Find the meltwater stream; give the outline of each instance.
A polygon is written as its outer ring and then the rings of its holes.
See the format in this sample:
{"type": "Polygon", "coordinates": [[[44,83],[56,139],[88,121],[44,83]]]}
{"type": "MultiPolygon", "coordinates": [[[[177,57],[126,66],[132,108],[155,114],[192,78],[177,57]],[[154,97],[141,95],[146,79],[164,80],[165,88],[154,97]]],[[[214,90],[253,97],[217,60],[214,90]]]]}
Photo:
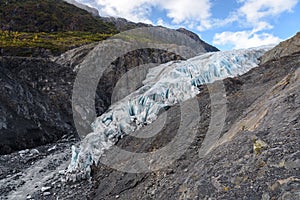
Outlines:
{"type": "Polygon", "coordinates": [[[251,69],[257,66],[259,62],[258,58],[262,56],[270,47],[257,48],[208,53],[197,56],[186,61],[169,62],[150,69],[145,80],[143,82],[143,86],[126,97],[110,106],[107,112],[97,118],[92,124],[93,132],[89,134],[82,140],[79,148],[72,146],[72,159],[68,168],[68,172],[77,176],[86,177],[90,176],[91,166],[93,163],[97,164],[104,150],[109,148],[116,143],[118,139],[135,131],[157,119],[159,111],[165,108],[185,101],[196,96],[200,92],[197,86],[208,83],[228,77],[232,77],[244,74],[251,69]]]}

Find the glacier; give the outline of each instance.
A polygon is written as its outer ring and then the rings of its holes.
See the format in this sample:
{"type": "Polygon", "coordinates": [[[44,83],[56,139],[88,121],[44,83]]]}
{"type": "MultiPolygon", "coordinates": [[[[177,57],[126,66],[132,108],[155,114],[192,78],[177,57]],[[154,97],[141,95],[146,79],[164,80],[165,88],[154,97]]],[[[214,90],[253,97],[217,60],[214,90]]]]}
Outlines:
{"type": "Polygon", "coordinates": [[[90,177],[91,165],[98,163],[105,150],[109,148],[125,135],[127,135],[156,120],[160,110],[185,101],[196,96],[200,92],[197,86],[209,83],[229,77],[239,76],[247,72],[258,65],[259,59],[270,47],[256,48],[207,53],[194,57],[185,61],[174,61],[151,68],[148,72],[146,78],[143,82],[143,86],[119,101],[111,105],[109,109],[92,123],[93,132],[87,135],[81,142],[79,147],[72,146],[72,155],[71,162],[66,173],[75,175],[72,179],[85,178],[90,177]]]}

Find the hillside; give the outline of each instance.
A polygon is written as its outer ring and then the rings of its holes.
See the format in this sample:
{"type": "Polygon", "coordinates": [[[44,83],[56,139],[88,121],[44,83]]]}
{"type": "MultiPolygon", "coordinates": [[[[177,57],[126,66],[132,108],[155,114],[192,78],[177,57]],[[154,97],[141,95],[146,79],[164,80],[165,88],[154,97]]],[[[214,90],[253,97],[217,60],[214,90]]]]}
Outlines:
{"type": "Polygon", "coordinates": [[[98,17],[93,17],[90,13],[75,6],[65,2],[62,0],[45,0],[41,1],[31,0],[8,0],[4,1],[1,1],[0,14],[1,12],[1,30],[6,30],[22,32],[51,32],[74,31],[80,31],[96,33],[116,33],[116,29],[112,24],[104,22],[98,17]]]}
{"type": "Polygon", "coordinates": [[[70,49],[89,43],[101,41],[117,33],[117,31],[113,23],[105,22],[99,17],[94,16],[87,11],[81,9],[62,0],[47,0],[43,1],[27,0],[8,0],[6,1],[1,1],[0,14],[1,12],[0,31],[0,41],[1,55],[12,56],[18,56],[47,57],[56,56],[70,49]]]}
{"type": "MultiPolygon", "coordinates": [[[[0,14],[1,12],[0,31],[0,55],[5,56],[40,57],[50,57],[57,56],[66,51],[87,44],[104,40],[114,35],[119,32],[141,27],[147,27],[152,26],[141,23],[134,23],[125,19],[109,17],[101,17],[95,14],[95,9],[90,8],[76,2],[77,1],[51,0],[40,1],[30,0],[8,0],[6,1],[1,1],[0,14]]],[[[194,39],[208,51],[216,51],[219,50],[204,42],[196,35],[194,39]]],[[[182,32],[191,35],[188,30],[182,32]]]]}
{"type": "Polygon", "coordinates": [[[92,14],[92,15],[97,17],[98,15],[99,17],[99,11],[96,9],[80,3],[75,0],[63,0],[66,2],[70,4],[72,4],[79,8],[87,11],[92,14]]]}
{"type": "MultiPolygon", "coordinates": [[[[121,172],[113,170],[102,164],[96,168],[93,176],[95,181],[91,198],[115,199],[116,197],[123,199],[270,199],[299,200],[299,187],[300,183],[299,170],[300,103],[300,47],[295,47],[289,40],[269,51],[294,49],[292,53],[269,60],[241,76],[236,78],[228,78],[223,81],[226,90],[227,100],[226,105],[227,109],[225,122],[220,137],[215,138],[206,134],[210,133],[213,107],[217,108],[218,115],[222,115],[224,107],[218,104],[212,105],[210,93],[218,88],[219,82],[199,88],[203,91],[196,97],[201,111],[199,122],[195,127],[192,122],[183,129],[190,134],[196,134],[192,144],[184,154],[177,160],[164,169],[148,173],[134,174],[121,172]]],[[[161,131],[153,138],[133,140],[131,136],[125,137],[118,142],[117,146],[135,153],[148,152],[164,147],[174,138],[174,132],[179,126],[181,114],[180,116],[179,106],[171,108],[167,112],[168,117],[161,131]]],[[[149,128],[142,129],[133,135],[146,134],[148,130],[154,130],[160,123],[155,123],[149,128]]],[[[113,150],[106,153],[103,159],[104,163],[107,155],[112,160],[113,150]]],[[[124,158],[124,162],[118,164],[122,167],[130,166],[124,158]]],[[[292,41],[299,40],[299,34],[291,39],[292,41]]]]}
{"type": "MultiPolygon", "coordinates": [[[[62,136],[75,134],[72,119],[71,97],[73,84],[76,76],[74,68],[83,61],[85,57],[98,43],[117,33],[117,28],[114,23],[105,21],[100,17],[94,16],[87,11],[70,4],[62,0],[48,0],[44,1],[22,0],[18,1],[12,0],[3,2],[0,10],[2,14],[0,35],[1,39],[0,46],[2,55],[0,64],[1,68],[1,87],[0,111],[3,116],[2,123],[6,128],[2,129],[0,147],[2,154],[25,148],[33,147],[58,140],[62,136]],[[14,141],[15,137],[22,138],[23,142],[14,141]],[[22,91],[18,96],[15,90],[22,91]]],[[[130,52],[114,61],[112,67],[106,71],[99,84],[96,100],[96,107],[98,114],[103,113],[111,103],[112,92],[118,80],[126,71],[139,65],[151,62],[160,64],[173,60],[184,59],[173,53],[157,49],[141,49],[130,52]]],[[[197,36],[186,30],[183,33],[192,36],[190,41],[195,42],[193,51],[198,54],[210,51],[219,50],[203,41],[197,36]]],[[[165,28],[161,28],[162,33],[173,35],[176,31],[165,28]]],[[[140,25],[125,20],[124,24],[129,23],[131,29],[140,25]]],[[[191,53],[189,57],[196,55],[191,53]]]]}
{"type": "MultiPolygon", "coordinates": [[[[101,46],[101,44],[93,43],[88,45],[82,46],[69,51],[51,60],[42,58],[10,57],[3,56],[0,61],[0,77],[1,93],[0,106],[3,117],[2,122],[4,126],[0,135],[0,145],[1,153],[3,154],[26,148],[30,148],[58,140],[64,135],[76,135],[74,128],[71,103],[73,86],[76,76],[76,68],[94,48],[101,46]],[[22,139],[22,142],[14,141],[16,137],[22,139]],[[15,90],[20,91],[18,96],[15,90]]],[[[183,58],[171,52],[158,49],[137,49],[126,54],[112,61],[111,65],[104,73],[100,80],[96,97],[96,109],[98,114],[102,114],[108,108],[111,103],[112,92],[119,79],[128,71],[137,66],[149,63],[165,63],[172,60],[179,60],[183,58]]],[[[191,39],[191,41],[194,45],[194,52],[186,52],[187,58],[206,52],[203,46],[199,45],[191,39]]],[[[178,32],[164,28],[160,30],[172,34],[178,32]]],[[[118,44],[121,45],[128,44],[128,42],[118,44]]],[[[172,49],[178,46],[170,45],[172,49]]],[[[93,79],[90,75],[87,79],[93,79]]]]}
{"type": "Polygon", "coordinates": [[[300,32],[298,32],[295,36],[285,41],[280,43],[277,47],[269,51],[261,58],[261,62],[264,63],[272,60],[274,61],[286,56],[296,54],[298,51],[300,44],[300,32]]]}
{"type": "MultiPolygon", "coordinates": [[[[70,163],[70,148],[74,142],[73,138],[64,137],[56,143],[37,147],[39,154],[33,149],[0,156],[1,170],[0,190],[5,197],[16,199],[27,196],[36,199],[51,199],[50,194],[55,194],[58,198],[71,199],[207,199],[265,199],[299,199],[299,134],[300,126],[299,122],[300,104],[299,83],[300,48],[294,50],[293,54],[269,60],[243,75],[236,78],[228,78],[223,81],[226,90],[227,100],[226,104],[227,110],[225,122],[219,142],[208,136],[210,146],[202,146],[208,130],[213,106],[219,105],[212,105],[209,92],[218,87],[218,81],[208,86],[203,85],[199,87],[201,91],[195,98],[201,111],[199,118],[199,124],[195,127],[191,124],[185,127],[185,131],[190,134],[195,133],[195,138],[188,150],[176,161],[163,169],[148,173],[126,173],[114,170],[101,164],[97,167],[93,167],[92,180],[88,182],[83,180],[78,182],[66,184],[64,175],[60,172],[70,163]]],[[[170,142],[179,124],[180,116],[179,106],[174,106],[167,110],[168,116],[165,126],[155,137],[141,140],[132,140],[131,136],[126,136],[117,143],[119,147],[135,152],[148,152],[161,147],[170,142]]],[[[146,133],[160,125],[159,121],[139,130],[136,134],[146,133]]],[[[283,43],[270,51],[275,51],[283,45],[290,49],[289,43],[283,43]]],[[[298,40],[296,35],[292,40],[298,40]]],[[[216,110],[222,112],[222,108],[216,110]]]]}
{"type": "Polygon", "coordinates": [[[98,16],[96,11],[73,0],[0,0],[1,29],[0,34],[0,200],[41,199],[50,200],[55,199],[86,200],[90,199],[195,200],[243,199],[248,200],[300,200],[300,33],[274,47],[260,47],[248,49],[221,51],[204,41],[196,34],[183,28],[177,30],[140,23],[134,23],[122,18],[104,17],[98,16]]]}

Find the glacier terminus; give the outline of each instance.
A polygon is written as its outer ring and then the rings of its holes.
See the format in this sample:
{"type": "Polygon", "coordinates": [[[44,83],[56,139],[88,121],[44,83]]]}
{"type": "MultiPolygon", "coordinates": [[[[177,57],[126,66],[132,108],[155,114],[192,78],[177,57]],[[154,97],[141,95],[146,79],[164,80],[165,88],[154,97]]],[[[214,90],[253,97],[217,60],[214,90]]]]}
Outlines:
{"type": "Polygon", "coordinates": [[[93,132],[87,135],[81,142],[79,147],[72,146],[72,159],[67,171],[70,174],[75,174],[74,178],[78,177],[85,178],[90,176],[92,164],[97,164],[104,151],[109,148],[125,135],[127,135],[155,121],[158,117],[159,111],[166,108],[185,101],[194,97],[201,92],[198,88],[198,86],[209,83],[229,77],[233,77],[241,75],[247,72],[258,65],[259,59],[270,47],[260,47],[256,48],[206,53],[189,59],[184,61],[174,61],[151,68],[148,72],[146,78],[143,82],[143,86],[138,89],[119,101],[112,104],[108,110],[94,121],[92,125],[93,132]]]}

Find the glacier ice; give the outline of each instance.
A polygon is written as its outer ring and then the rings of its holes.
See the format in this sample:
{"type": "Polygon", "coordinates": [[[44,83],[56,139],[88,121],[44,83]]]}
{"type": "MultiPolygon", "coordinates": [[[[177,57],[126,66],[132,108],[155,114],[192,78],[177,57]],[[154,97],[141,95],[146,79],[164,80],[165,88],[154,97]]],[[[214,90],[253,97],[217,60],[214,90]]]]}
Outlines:
{"type": "Polygon", "coordinates": [[[107,112],[97,118],[92,125],[93,132],[89,134],[82,140],[79,148],[72,146],[72,157],[71,162],[68,168],[69,173],[88,177],[93,163],[97,164],[104,151],[116,143],[117,140],[148,124],[152,123],[158,116],[159,111],[164,108],[180,103],[194,97],[200,92],[197,86],[208,83],[228,77],[234,77],[245,73],[258,65],[258,58],[262,56],[270,47],[257,48],[208,53],[200,55],[185,61],[177,61],[166,63],[150,69],[143,83],[143,86],[126,97],[110,106],[107,112]]]}

